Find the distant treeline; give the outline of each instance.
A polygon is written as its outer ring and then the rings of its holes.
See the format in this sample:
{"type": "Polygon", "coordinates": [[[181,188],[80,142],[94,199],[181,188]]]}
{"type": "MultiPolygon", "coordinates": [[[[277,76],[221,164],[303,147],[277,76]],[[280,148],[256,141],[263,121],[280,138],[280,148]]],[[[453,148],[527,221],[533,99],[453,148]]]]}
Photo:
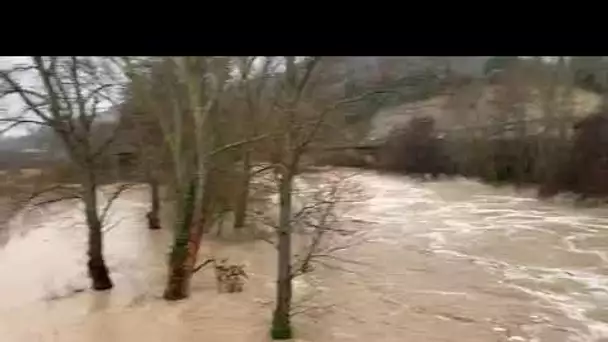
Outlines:
{"type": "Polygon", "coordinates": [[[49,153],[41,152],[12,151],[0,151],[0,170],[18,169],[27,168],[40,168],[59,163],[60,161],[49,153]]]}
{"type": "Polygon", "coordinates": [[[479,179],[492,184],[538,185],[540,197],[552,196],[560,192],[571,192],[579,194],[583,197],[603,197],[608,195],[608,115],[597,113],[579,121],[571,127],[572,134],[566,139],[555,136],[539,135],[529,135],[517,137],[481,137],[474,134],[438,134],[433,118],[421,117],[412,119],[405,128],[393,132],[384,144],[372,153],[360,151],[350,151],[327,154],[319,159],[319,163],[343,166],[370,167],[418,176],[460,175],[479,179]]]}
{"type": "Polygon", "coordinates": [[[540,185],[538,193],[542,196],[551,196],[561,192],[573,192],[586,197],[602,197],[608,195],[608,120],[606,115],[598,113],[580,121],[572,127],[573,133],[567,140],[553,135],[529,135],[517,137],[493,137],[489,138],[477,137],[473,134],[445,135],[441,139],[435,130],[433,119],[427,118],[419,118],[411,120],[407,128],[394,134],[380,151],[379,167],[415,174],[427,174],[436,175],[443,174],[475,177],[494,184],[507,183],[519,185],[533,184],[540,185]]]}

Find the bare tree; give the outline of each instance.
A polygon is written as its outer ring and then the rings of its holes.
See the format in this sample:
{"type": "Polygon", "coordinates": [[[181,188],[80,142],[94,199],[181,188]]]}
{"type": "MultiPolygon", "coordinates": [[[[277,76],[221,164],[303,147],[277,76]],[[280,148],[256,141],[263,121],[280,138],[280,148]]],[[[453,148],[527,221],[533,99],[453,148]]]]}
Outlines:
{"type": "MultiPolygon", "coordinates": [[[[361,230],[348,219],[348,214],[354,203],[359,203],[366,199],[355,177],[359,174],[355,172],[348,174],[343,170],[336,171],[325,171],[303,174],[298,176],[298,186],[294,188],[292,193],[298,204],[294,206],[293,214],[290,222],[294,247],[289,277],[291,280],[314,271],[319,267],[349,272],[347,265],[360,265],[361,263],[345,257],[341,257],[340,253],[367,241],[366,236],[366,231],[361,230]]],[[[290,318],[302,312],[314,309],[308,301],[313,298],[306,296],[291,305],[289,314],[290,318]]],[[[266,216],[265,224],[275,229],[280,228],[274,219],[266,216]]],[[[278,248],[276,237],[265,240],[278,248]]]]}
{"type": "Polygon", "coordinates": [[[193,130],[192,134],[193,156],[192,175],[186,175],[188,187],[186,202],[185,219],[181,230],[176,232],[176,236],[171,257],[169,279],[164,295],[165,299],[174,300],[184,298],[189,294],[189,282],[192,275],[205,225],[208,218],[205,211],[205,190],[209,180],[209,172],[214,153],[213,117],[217,110],[217,102],[223,91],[225,84],[229,77],[229,59],[210,57],[205,58],[179,57],[174,59],[176,77],[185,87],[186,99],[182,108],[190,114],[193,130]]]}
{"type": "Polygon", "coordinates": [[[232,60],[225,57],[172,57],[159,60],[150,70],[140,73],[146,80],[140,88],[141,102],[145,104],[146,112],[156,118],[171,159],[173,184],[176,191],[175,212],[175,238],[169,263],[169,276],[164,298],[172,301],[187,297],[189,293],[189,284],[195,264],[203,233],[211,221],[212,212],[215,208],[213,201],[214,192],[207,189],[217,180],[218,172],[214,172],[225,154],[247,143],[250,139],[243,141],[232,141],[223,138],[219,126],[220,120],[219,116],[226,102],[222,100],[231,80],[232,60]]]}
{"type": "Polygon", "coordinates": [[[115,137],[112,131],[104,137],[95,136],[96,123],[113,102],[114,91],[118,84],[112,76],[112,70],[104,58],[86,57],[52,57],[32,56],[30,64],[16,66],[0,71],[3,96],[14,94],[19,97],[25,106],[22,114],[2,119],[13,127],[22,124],[42,125],[50,127],[62,142],[72,163],[78,170],[80,188],[77,192],[77,198],[84,203],[86,220],[89,231],[88,246],[88,270],[92,283],[92,288],[96,290],[107,290],[113,287],[103,256],[103,239],[102,226],[104,213],[100,213],[98,209],[97,192],[101,175],[101,169],[104,153],[115,137]],[[39,84],[27,86],[22,77],[23,73],[34,75],[39,84]]]}
{"type": "MultiPolygon", "coordinates": [[[[263,63],[261,70],[257,72],[254,69],[256,62],[262,59],[254,56],[252,57],[244,57],[238,59],[239,81],[239,92],[244,98],[244,114],[240,121],[242,129],[242,134],[245,139],[250,139],[258,135],[260,130],[260,119],[264,117],[261,98],[262,93],[266,84],[268,74],[273,64],[273,59],[269,57],[264,59],[261,63],[263,63]],[[263,77],[254,78],[260,75],[263,77]]],[[[252,155],[252,145],[245,145],[241,147],[242,163],[238,193],[235,200],[234,215],[234,229],[244,228],[246,219],[250,185],[253,164],[252,155]]]]}
{"type": "Polygon", "coordinates": [[[338,134],[340,127],[344,127],[345,114],[339,110],[345,105],[360,100],[371,94],[363,94],[354,98],[335,98],[323,93],[322,81],[323,67],[321,57],[308,57],[296,63],[296,57],[283,57],[284,71],[273,87],[274,94],[269,108],[271,112],[265,122],[273,134],[265,147],[270,150],[269,157],[276,180],[279,200],[279,215],[277,227],[277,278],[276,305],[274,310],[271,335],[275,339],[289,339],[292,335],[290,319],[292,300],[292,279],[294,274],[292,259],[292,242],[293,222],[292,201],[294,181],[310,153],[343,138],[338,134]]]}
{"type": "MultiPolygon", "coordinates": [[[[199,60],[188,57],[163,58],[154,65],[148,76],[142,72],[141,77],[149,76],[146,82],[140,82],[138,87],[139,103],[144,105],[148,113],[154,116],[160,125],[164,141],[168,146],[173,168],[172,179],[176,194],[175,209],[175,238],[169,262],[169,274],[167,287],[164,294],[165,299],[175,300],[187,297],[192,267],[188,267],[189,259],[196,255],[200,238],[195,216],[201,202],[202,188],[206,175],[206,161],[200,151],[209,131],[205,125],[206,118],[212,106],[212,102],[205,106],[202,98],[205,94],[201,88],[204,74],[199,60]]],[[[132,80],[136,81],[133,66],[127,63],[129,74],[132,80]]]]}
{"type": "Polygon", "coordinates": [[[304,193],[300,195],[304,202],[299,210],[293,214],[292,225],[297,233],[300,247],[296,254],[292,269],[292,278],[309,272],[313,269],[315,264],[324,266],[338,268],[333,262],[351,262],[337,257],[336,252],[344,250],[365,241],[363,232],[354,227],[349,227],[345,216],[355,203],[359,203],[365,199],[359,186],[354,178],[358,175],[354,173],[348,175],[343,172],[322,172],[318,174],[315,180],[308,180],[304,193]]]}
{"type": "Polygon", "coordinates": [[[137,152],[137,166],[138,176],[142,176],[150,190],[150,210],[146,215],[149,229],[161,229],[159,214],[161,208],[160,187],[163,165],[166,153],[166,145],[157,118],[148,111],[154,111],[147,89],[149,80],[137,72],[141,72],[144,67],[135,60],[125,57],[127,75],[130,81],[128,84],[126,98],[120,108],[121,119],[123,128],[120,133],[120,140],[135,147],[137,152]]]}

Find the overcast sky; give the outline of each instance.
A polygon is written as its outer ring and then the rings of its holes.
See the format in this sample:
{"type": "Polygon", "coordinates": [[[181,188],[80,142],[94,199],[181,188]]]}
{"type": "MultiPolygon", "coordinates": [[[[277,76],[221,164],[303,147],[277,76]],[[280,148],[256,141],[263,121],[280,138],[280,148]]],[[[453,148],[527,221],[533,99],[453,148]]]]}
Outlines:
{"type": "MultiPolygon", "coordinates": [[[[24,104],[18,95],[14,94],[1,99],[0,100],[0,115],[12,117],[20,115],[24,108],[24,104]]],[[[20,64],[31,64],[31,58],[27,56],[4,56],[0,58],[0,69],[9,69],[14,66],[20,64]]],[[[29,71],[20,73],[18,79],[25,86],[32,89],[40,89],[41,85],[34,71],[29,71]]],[[[27,134],[27,129],[24,125],[20,127],[17,127],[4,134],[4,136],[18,136],[27,134]]],[[[258,58],[254,64],[254,69],[260,70],[263,64],[263,58],[258,58]]],[[[282,69],[282,65],[278,65],[278,67],[274,70],[279,71],[282,69]]],[[[303,57],[297,57],[297,59],[301,59],[303,57]]],[[[0,125],[0,129],[4,126],[0,125]]]]}
{"type": "MultiPolygon", "coordinates": [[[[19,95],[13,94],[0,99],[0,115],[9,117],[13,117],[21,115],[25,107],[24,104],[19,95]]],[[[13,75],[21,84],[27,88],[36,90],[41,88],[41,85],[35,71],[31,70],[26,72],[14,73],[13,75]]],[[[2,56],[0,59],[0,69],[6,70],[20,64],[31,65],[31,58],[26,56],[2,56]]],[[[24,125],[13,128],[3,136],[18,136],[27,134],[27,127],[24,125]]],[[[99,108],[102,109],[110,106],[110,102],[108,100],[107,103],[101,103],[99,108]]],[[[0,123],[0,128],[4,127],[0,123]]]]}
{"type": "MultiPolygon", "coordinates": [[[[6,97],[0,99],[0,108],[2,108],[7,112],[4,114],[9,116],[14,115],[19,112],[23,106],[21,101],[18,96],[13,94],[6,97]]],[[[4,70],[10,68],[14,65],[28,61],[27,57],[0,57],[0,68],[4,70]]],[[[19,79],[29,85],[33,84],[35,79],[32,75],[28,76],[24,75],[19,79]]]]}
{"type": "MultiPolygon", "coordinates": [[[[0,115],[12,116],[16,116],[20,114],[24,107],[22,101],[18,95],[12,95],[4,98],[0,99],[0,115]]],[[[31,60],[30,57],[22,57],[13,56],[9,57],[0,57],[0,69],[8,69],[15,65],[24,63],[29,64],[31,60]]],[[[20,74],[19,81],[26,86],[34,88],[41,87],[36,76],[33,71],[32,72],[22,73],[20,74]]],[[[8,136],[22,135],[27,133],[26,127],[18,127],[4,134],[8,136]]],[[[262,67],[263,59],[259,58],[256,62],[254,67],[257,69],[262,67]]],[[[555,61],[557,57],[546,57],[546,60],[555,61]]],[[[282,69],[280,64],[278,69],[282,69]]],[[[300,60],[302,57],[298,57],[300,60]]],[[[463,58],[464,61],[467,58],[463,58]]]]}
{"type": "MultiPolygon", "coordinates": [[[[18,115],[23,108],[23,103],[19,98],[19,96],[13,94],[0,99],[0,107],[2,111],[1,115],[6,116],[13,116],[18,115]]],[[[4,70],[8,69],[17,64],[26,63],[30,61],[29,57],[18,57],[10,56],[12,57],[2,56],[0,59],[0,69],[4,70]]],[[[30,73],[21,73],[20,81],[29,86],[35,85],[36,78],[30,73]]],[[[4,134],[4,136],[16,136],[25,134],[27,132],[25,127],[17,127],[4,134]]]]}

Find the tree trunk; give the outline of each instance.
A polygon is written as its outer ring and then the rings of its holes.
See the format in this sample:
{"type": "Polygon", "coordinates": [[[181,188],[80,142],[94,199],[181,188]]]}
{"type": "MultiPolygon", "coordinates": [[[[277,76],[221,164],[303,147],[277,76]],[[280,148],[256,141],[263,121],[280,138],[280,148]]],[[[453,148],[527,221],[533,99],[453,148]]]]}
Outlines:
{"type": "Polygon", "coordinates": [[[95,180],[91,174],[85,185],[84,197],[85,211],[86,219],[89,231],[88,248],[88,273],[91,280],[93,289],[99,291],[107,290],[112,288],[113,284],[110,278],[103,256],[103,240],[102,225],[97,210],[96,189],[95,180]]]}
{"type": "Polygon", "coordinates": [[[189,293],[189,282],[192,270],[186,267],[186,262],[190,247],[190,233],[192,230],[194,203],[195,183],[191,182],[186,191],[181,193],[176,202],[176,213],[181,216],[176,222],[177,226],[175,230],[176,235],[170,258],[168,283],[163,295],[166,300],[180,300],[188,297],[189,293]]]}
{"type": "Polygon", "coordinates": [[[188,194],[183,198],[183,202],[177,207],[181,210],[183,219],[178,221],[178,236],[176,237],[171,256],[169,276],[168,283],[163,296],[167,300],[179,300],[189,297],[190,282],[197,259],[203,234],[207,224],[209,201],[210,192],[205,192],[202,200],[202,208],[199,213],[195,213],[195,203],[196,181],[191,183],[188,194]],[[198,214],[198,219],[195,218],[195,214],[198,214]]]}
{"type": "Polygon", "coordinates": [[[154,230],[161,228],[159,216],[160,208],[159,184],[156,178],[151,177],[148,182],[150,187],[151,195],[151,210],[147,214],[148,225],[149,229],[154,230]]]}
{"type": "Polygon", "coordinates": [[[236,201],[234,224],[234,229],[240,229],[244,227],[247,215],[247,211],[249,195],[250,177],[251,168],[250,153],[249,151],[245,151],[243,161],[243,166],[241,178],[241,183],[238,189],[239,193],[236,201]]]}
{"type": "Polygon", "coordinates": [[[271,334],[272,338],[278,340],[284,340],[292,338],[292,331],[290,319],[292,292],[291,251],[291,216],[292,186],[293,176],[288,173],[283,175],[280,185],[280,201],[278,251],[278,276],[276,294],[276,307],[273,314],[273,318],[271,334]]]}

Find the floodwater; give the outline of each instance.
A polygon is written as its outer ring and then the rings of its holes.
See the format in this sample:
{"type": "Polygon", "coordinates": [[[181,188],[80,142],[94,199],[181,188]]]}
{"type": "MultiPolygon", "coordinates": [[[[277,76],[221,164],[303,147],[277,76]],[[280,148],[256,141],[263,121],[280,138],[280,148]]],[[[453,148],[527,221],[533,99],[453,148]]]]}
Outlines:
{"type": "MultiPolygon", "coordinates": [[[[364,188],[367,199],[342,215],[346,226],[363,232],[366,242],[338,251],[333,264],[341,269],[319,267],[294,283],[298,315],[294,316],[295,331],[299,341],[468,341],[608,341],[608,209],[575,207],[571,204],[538,201],[531,196],[508,188],[496,189],[466,179],[422,182],[405,177],[365,172],[352,178],[364,188]]],[[[111,292],[95,293],[89,291],[84,267],[86,230],[78,204],[65,203],[17,217],[11,223],[11,238],[0,250],[0,341],[118,341],[267,341],[274,288],[275,251],[266,241],[233,243],[205,240],[200,256],[218,255],[246,264],[250,279],[243,293],[217,295],[211,272],[205,269],[194,276],[191,299],[168,303],[160,298],[165,280],[170,230],[147,231],[144,221],[146,190],[140,187],[119,198],[110,213],[105,250],[115,286],[111,292]]]]}

